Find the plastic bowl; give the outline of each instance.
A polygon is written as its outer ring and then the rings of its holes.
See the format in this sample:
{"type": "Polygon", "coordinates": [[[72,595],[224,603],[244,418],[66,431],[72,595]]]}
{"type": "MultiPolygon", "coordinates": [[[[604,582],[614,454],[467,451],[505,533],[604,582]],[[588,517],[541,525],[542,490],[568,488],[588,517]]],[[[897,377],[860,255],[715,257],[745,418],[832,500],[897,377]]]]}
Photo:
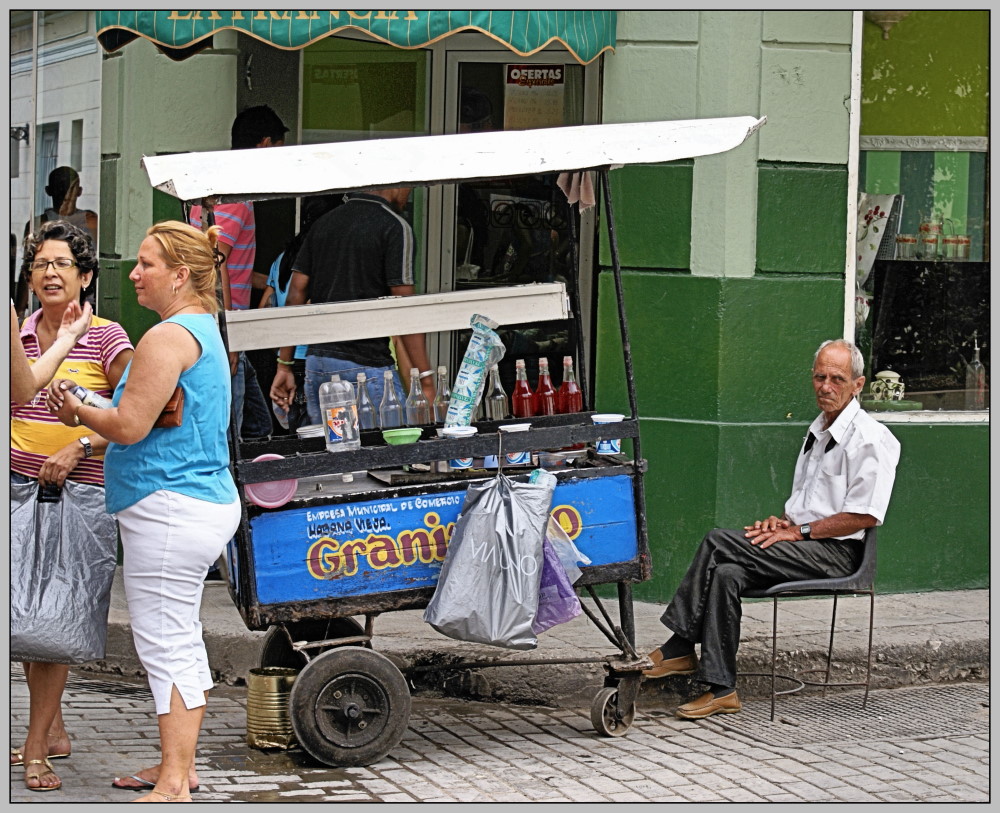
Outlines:
{"type": "Polygon", "coordinates": [[[386,442],[391,445],[399,445],[412,443],[416,441],[421,437],[422,431],[421,427],[406,427],[400,428],[382,430],[382,435],[386,442]]]}
{"type": "MultiPolygon", "coordinates": [[[[245,486],[246,496],[256,505],[266,508],[277,508],[283,506],[294,497],[298,486],[298,479],[291,479],[249,484],[245,486]]],[[[254,458],[253,462],[284,459],[282,455],[274,454],[265,454],[254,458]]]]}

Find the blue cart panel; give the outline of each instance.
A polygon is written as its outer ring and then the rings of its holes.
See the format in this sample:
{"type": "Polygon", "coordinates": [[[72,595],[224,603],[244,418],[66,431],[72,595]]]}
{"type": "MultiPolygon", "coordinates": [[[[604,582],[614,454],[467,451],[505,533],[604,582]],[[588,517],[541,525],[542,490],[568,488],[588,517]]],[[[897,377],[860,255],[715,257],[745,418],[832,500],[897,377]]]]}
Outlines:
{"type": "MultiPolygon", "coordinates": [[[[465,495],[464,487],[453,491],[333,504],[317,504],[267,512],[251,518],[252,553],[258,604],[265,605],[377,594],[435,586],[465,495]]],[[[551,511],[582,553],[596,566],[633,561],[639,556],[633,479],[624,475],[563,480],[556,486],[551,511]]]]}

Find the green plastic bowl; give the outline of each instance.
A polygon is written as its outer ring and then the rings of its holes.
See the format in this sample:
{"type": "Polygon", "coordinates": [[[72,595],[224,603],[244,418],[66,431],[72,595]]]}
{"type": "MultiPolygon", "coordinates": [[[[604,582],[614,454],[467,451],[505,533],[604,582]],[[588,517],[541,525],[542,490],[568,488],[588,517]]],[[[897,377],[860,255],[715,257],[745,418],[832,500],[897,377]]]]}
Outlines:
{"type": "Polygon", "coordinates": [[[391,445],[401,445],[416,442],[421,436],[423,430],[419,427],[406,427],[404,428],[399,428],[383,430],[382,435],[386,442],[391,445]]]}

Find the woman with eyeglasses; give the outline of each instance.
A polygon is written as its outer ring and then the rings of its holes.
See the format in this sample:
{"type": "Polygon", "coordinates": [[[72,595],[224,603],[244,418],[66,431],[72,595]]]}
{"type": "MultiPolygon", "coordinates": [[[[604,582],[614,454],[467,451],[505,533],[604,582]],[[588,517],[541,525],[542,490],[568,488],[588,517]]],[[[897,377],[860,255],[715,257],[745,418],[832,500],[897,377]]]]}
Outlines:
{"type": "MultiPolygon", "coordinates": [[[[41,306],[23,322],[19,337],[28,361],[36,362],[59,342],[68,310],[73,313],[96,276],[98,265],[92,238],[80,228],[59,220],[46,223],[26,239],[22,273],[41,306]]],[[[67,479],[89,488],[104,488],[103,456],[109,442],[84,426],[67,427],[46,408],[46,389],[24,404],[11,403],[11,484],[63,487],[67,479]]],[[[49,759],[69,757],[72,746],[61,715],[61,699],[70,667],[66,663],[23,663],[30,699],[29,727],[23,746],[11,750],[11,765],[25,765],[25,786],[31,791],[49,791],[61,788],[61,781],[52,769],[49,759]]],[[[55,372],[57,377],[71,379],[109,398],[133,356],[133,347],[124,329],[115,322],[92,316],[85,334],[77,340],[55,372]]],[[[21,585],[11,584],[12,593],[21,585]]]]}

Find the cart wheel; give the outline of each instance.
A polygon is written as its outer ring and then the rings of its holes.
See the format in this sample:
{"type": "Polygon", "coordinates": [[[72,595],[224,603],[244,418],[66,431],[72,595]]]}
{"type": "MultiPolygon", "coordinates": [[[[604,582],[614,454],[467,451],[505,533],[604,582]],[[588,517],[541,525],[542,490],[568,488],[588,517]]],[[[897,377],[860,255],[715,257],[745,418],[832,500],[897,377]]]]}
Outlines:
{"type": "MultiPolygon", "coordinates": [[[[294,641],[306,640],[315,641],[333,638],[354,636],[364,634],[364,628],[352,618],[347,617],[325,620],[309,620],[285,624],[294,641]]],[[[308,662],[304,654],[292,648],[284,631],[278,626],[271,626],[263,639],[260,652],[260,667],[282,667],[300,669],[308,662]]],[[[311,651],[318,655],[334,647],[326,647],[311,651]]]]}
{"type": "Polygon", "coordinates": [[[591,722],[598,734],[608,737],[620,737],[625,735],[635,720],[635,705],[633,704],[626,714],[620,717],[617,710],[618,690],[614,687],[602,687],[596,695],[591,707],[591,722]]]}
{"type": "Polygon", "coordinates": [[[336,647],[309,662],[301,671],[291,689],[289,701],[289,716],[298,742],[315,759],[329,766],[366,766],[383,758],[399,743],[406,729],[411,706],[411,699],[405,679],[397,667],[382,654],[356,646],[336,647]]]}

